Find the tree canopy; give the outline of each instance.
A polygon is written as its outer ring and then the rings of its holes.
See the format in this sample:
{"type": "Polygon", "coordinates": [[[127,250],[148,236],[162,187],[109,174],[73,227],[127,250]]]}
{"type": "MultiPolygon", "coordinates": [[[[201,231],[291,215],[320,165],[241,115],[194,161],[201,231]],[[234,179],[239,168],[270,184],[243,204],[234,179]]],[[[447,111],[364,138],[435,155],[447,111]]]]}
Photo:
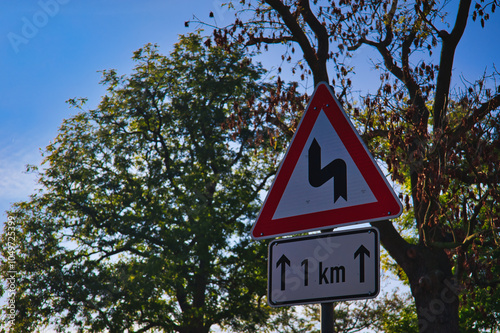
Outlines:
{"type": "MultiPolygon", "coordinates": [[[[264,298],[266,291],[266,245],[249,241],[249,225],[259,208],[259,194],[275,171],[276,155],[268,144],[258,146],[255,142],[268,140],[268,136],[252,123],[251,115],[261,96],[266,96],[266,85],[260,81],[264,70],[236,46],[228,49],[212,46],[197,34],[182,36],[169,56],[162,56],[154,45],[147,45],[134,53],[135,67],[131,75],[120,75],[113,70],[104,70],[102,82],[108,90],[96,109],[85,111],[83,99],[69,100],[80,111],[63,123],[55,140],[45,149],[43,166],[30,170],[38,173],[41,190],[27,201],[16,204],[9,213],[9,219],[15,221],[15,234],[20,241],[15,258],[18,272],[15,297],[16,319],[11,332],[34,332],[50,324],[62,332],[75,328],[83,331],[138,332],[152,331],[208,332],[214,324],[251,332],[269,319],[269,309],[264,298]]],[[[6,260],[0,268],[5,275],[9,268],[6,260]]]]}

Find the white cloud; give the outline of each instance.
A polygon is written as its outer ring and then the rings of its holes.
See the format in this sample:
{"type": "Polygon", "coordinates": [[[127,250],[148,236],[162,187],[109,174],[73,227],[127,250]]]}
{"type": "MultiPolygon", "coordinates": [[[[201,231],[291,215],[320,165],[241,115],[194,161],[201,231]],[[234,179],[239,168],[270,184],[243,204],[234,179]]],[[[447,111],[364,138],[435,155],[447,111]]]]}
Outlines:
{"type": "Polygon", "coordinates": [[[4,213],[9,208],[11,204],[18,201],[27,199],[29,195],[33,193],[37,186],[36,180],[37,180],[36,174],[26,172],[26,164],[37,165],[41,162],[41,157],[38,148],[30,147],[17,142],[11,142],[0,149],[0,213],[4,213]]]}

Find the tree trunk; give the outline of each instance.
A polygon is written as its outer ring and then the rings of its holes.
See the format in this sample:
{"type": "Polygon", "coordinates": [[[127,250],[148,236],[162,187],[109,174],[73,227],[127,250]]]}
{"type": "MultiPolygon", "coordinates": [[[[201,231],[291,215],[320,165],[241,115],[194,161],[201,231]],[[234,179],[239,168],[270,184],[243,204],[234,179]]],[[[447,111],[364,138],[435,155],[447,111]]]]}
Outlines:
{"type": "Polygon", "coordinates": [[[442,332],[451,333],[459,333],[459,320],[458,315],[459,299],[458,286],[452,274],[451,269],[450,262],[444,250],[440,249],[431,249],[427,246],[411,246],[407,251],[409,266],[405,271],[409,278],[411,289],[415,302],[417,310],[419,329],[420,332],[431,333],[438,333],[442,332]]]}
{"type": "Polygon", "coordinates": [[[380,238],[383,246],[407,274],[417,310],[419,329],[420,333],[459,333],[458,311],[459,303],[459,288],[452,274],[450,261],[444,250],[433,248],[423,245],[413,245],[405,241],[399,234],[390,221],[382,221],[371,224],[380,230],[380,238]]]}

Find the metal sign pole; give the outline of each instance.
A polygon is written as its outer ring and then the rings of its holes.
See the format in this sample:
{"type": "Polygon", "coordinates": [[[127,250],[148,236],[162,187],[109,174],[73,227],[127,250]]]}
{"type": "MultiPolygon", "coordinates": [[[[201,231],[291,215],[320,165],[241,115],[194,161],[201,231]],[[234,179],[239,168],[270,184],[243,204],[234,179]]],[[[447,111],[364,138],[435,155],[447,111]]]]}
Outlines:
{"type": "MultiPolygon", "coordinates": [[[[333,302],[331,303],[321,303],[321,333],[335,333],[334,328],[334,304],[333,302]]],[[[334,230],[334,228],[330,229],[332,230],[322,230],[321,232],[323,233],[334,230]]]]}
{"type": "Polygon", "coordinates": [[[335,333],[334,326],[334,304],[333,302],[331,303],[321,303],[321,333],[335,333]]]}

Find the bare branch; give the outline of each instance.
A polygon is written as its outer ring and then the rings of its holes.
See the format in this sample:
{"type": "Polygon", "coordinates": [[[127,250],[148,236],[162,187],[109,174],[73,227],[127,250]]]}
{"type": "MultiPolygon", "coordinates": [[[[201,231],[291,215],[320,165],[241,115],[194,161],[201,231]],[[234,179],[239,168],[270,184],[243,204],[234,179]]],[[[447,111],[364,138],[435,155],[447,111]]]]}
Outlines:
{"type": "Polygon", "coordinates": [[[407,267],[406,266],[407,261],[406,254],[406,250],[412,245],[404,239],[401,236],[394,226],[391,221],[387,220],[382,220],[384,221],[372,222],[371,225],[377,228],[380,232],[380,240],[383,246],[402,268],[406,271],[407,267]]]}
{"type": "Polygon", "coordinates": [[[459,126],[452,132],[451,137],[457,139],[466,132],[472,129],[475,124],[482,119],[491,112],[496,109],[500,107],[500,94],[497,94],[490,99],[486,102],[482,103],[480,107],[476,108],[472,114],[468,117],[463,120],[460,126],[459,126]]]}
{"type": "Polygon", "coordinates": [[[312,12],[310,8],[309,0],[300,0],[299,4],[302,8],[301,13],[305,21],[313,31],[316,36],[318,44],[317,51],[317,57],[320,67],[323,63],[325,66],[324,70],[326,73],[326,63],[328,56],[329,48],[328,33],[325,27],[317,18],[312,12]]]}
{"type": "Polygon", "coordinates": [[[381,43],[386,47],[392,43],[393,37],[393,33],[392,24],[395,13],[397,8],[398,2],[397,0],[394,0],[389,11],[386,16],[386,35],[383,42],[381,43]]]}
{"type": "Polygon", "coordinates": [[[442,121],[446,113],[453,66],[454,57],[456,48],[464,32],[467,23],[468,15],[471,3],[471,0],[462,0],[460,2],[455,24],[450,35],[443,30],[438,34],[442,39],[442,46],[439,69],[436,86],[435,99],[433,108],[434,112],[434,130],[442,128],[443,123],[442,121]]]}
{"type": "Polygon", "coordinates": [[[367,142],[375,138],[387,138],[389,133],[389,130],[375,129],[373,129],[362,134],[361,136],[364,142],[367,142]]]}
{"type": "MultiPolygon", "coordinates": [[[[290,12],[289,7],[285,6],[281,0],[266,0],[266,3],[279,13],[285,24],[301,48],[304,54],[304,58],[311,69],[316,83],[322,81],[328,81],[328,75],[326,69],[326,62],[322,64],[314,48],[311,44],[306,34],[297,21],[296,17],[290,12]]],[[[313,19],[309,18],[310,22],[314,27],[313,19]]]]}
{"type": "Polygon", "coordinates": [[[250,36],[249,41],[244,45],[250,46],[262,43],[269,44],[276,44],[285,43],[291,41],[296,41],[296,39],[292,36],[285,36],[273,38],[260,36],[262,37],[260,37],[250,36]]]}

